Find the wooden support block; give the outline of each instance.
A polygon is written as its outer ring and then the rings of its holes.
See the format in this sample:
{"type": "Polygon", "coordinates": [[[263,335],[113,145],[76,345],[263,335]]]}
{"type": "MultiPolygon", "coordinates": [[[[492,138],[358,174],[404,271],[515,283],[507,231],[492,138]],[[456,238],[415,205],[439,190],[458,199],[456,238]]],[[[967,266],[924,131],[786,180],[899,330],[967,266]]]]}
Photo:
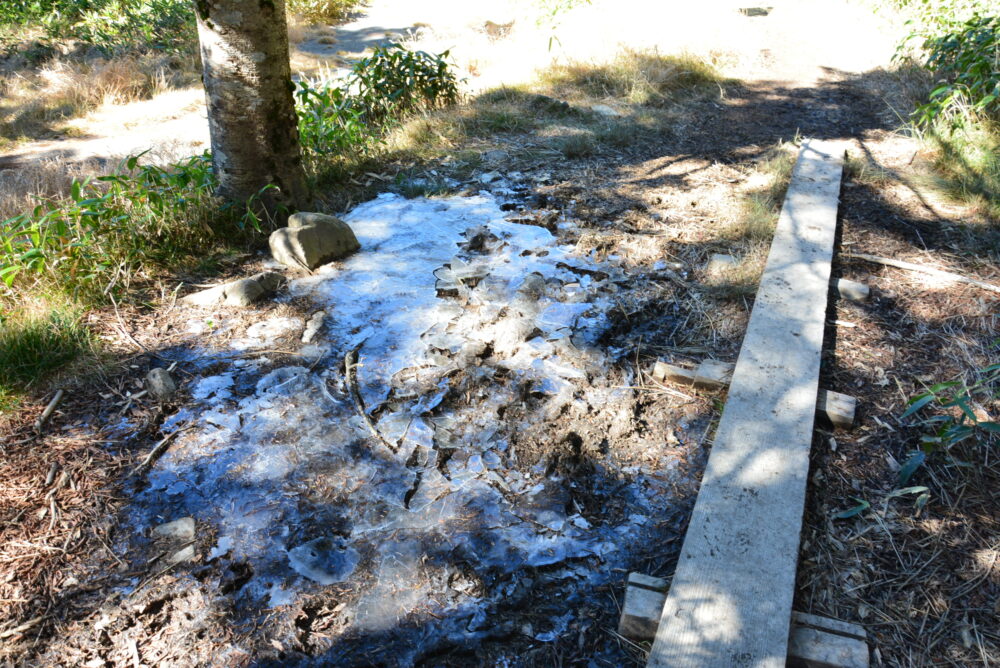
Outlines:
{"type": "Polygon", "coordinates": [[[818,394],[817,407],[817,413],[827,418],[835,428],[851,429],[854,425],[857,400],[851,396],[827,390],[820,390],[818,394]]]}
{"type": "Polygon", "coordinates": [[[795,611],[793,611],[792,618],[793,625],[811,627],[834,634],[857,639],[867,642],[867,634],[864,628],[858,625],[843,621],[795,611]]]}
{"type": "Polygon", "coordinates": [[[652,374],[654,379],[660,382],[668,381],[676,383],[689,385],[693,383],[695,378],[695,372],[684,368],[658,361],[655,366],[652,374]]]}
{"type": "Polygon", "coordinates": [[[793,611],[787,666],[791,668],[869,668],[869,656],[866,633],[862,627],[841,621],[793,611]]]}
{"type": "Polygon", "coordinates": [[[696,388],[707,389],[716,389],[728,386],[735,366],[734,364],[712,359],[708,359],[701,362],[696,371],[693,383],[696,388]]]}
{"type": "Polygon", "coordinates": [[[865,284],[845,279],[837,279],[835,282],[835,289],[838,296],[842,299],[859,302],[866,302],[870,297],[870,288],[865,284]]]}
{"type": "MultiPolygon", "coordinates": [[[[653,378],[661,382],[668,381],[692,386],[702,389],[717,389],[729,386],[734,365],[730,363],[710,359],[703,361],[695,371],[658,361],[654,367],[653,378]]],[[[827,390],[819,390],[817,400],[816,412],[827,419],[836,428],[852,429],[854,425],[857,400],[851,396],[827,390]]]]}
{"type": "Polygon", "coordinates": [[[729,384],[734,364],[711,359],[701,361],[695,371],[658,361],[654,367],[653,374],[654,379],[661,382],[668,381],[680,384],[689,385],[702,389],[716,389],[724,387],[729,384]]]}
{"type": "MultiPolygon", "coordinates": [[[[792,668],[868,668],[868,650],[865,631],[862,627],[841,621],[793,611],[788,647],[787,667],[792,668]]],[[[655,636],[668,589],[667,580],[630,572],[618,631],[623,637],[639,642],[652,640],[655,636]]]]}
{"type": "Polygon", "coordinates": [[[630,572],[626,589],[618,631],[624,637],[641,641],[651,641],[655,636],[663,605],[666,599],[667,580],[630,572]]]}

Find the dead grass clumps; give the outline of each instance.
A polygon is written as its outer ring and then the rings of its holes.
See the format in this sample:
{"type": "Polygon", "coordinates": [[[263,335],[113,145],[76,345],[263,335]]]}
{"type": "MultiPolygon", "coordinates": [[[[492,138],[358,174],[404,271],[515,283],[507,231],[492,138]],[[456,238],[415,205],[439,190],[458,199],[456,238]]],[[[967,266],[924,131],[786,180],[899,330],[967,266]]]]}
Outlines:
{"type": "Polygon", "coordinates": [[[156,55],[132,55],[110,59],[98,58],[83,60],[53,60],[36,69],[25,71],[13,69],[0,74],[0,94],[6,102],[0,112],[0,138],[12,141],[38,138],[48,132],[59,131],[64,122],[106,104],[121,104],[150,98],[171,89],[189,86],[197,81],[197,63],[191,58],[156,55]]]}
{"type": "Polygon", "coordinates": [[[712,65],[701,58],[688,54],[667,56],[654,51],[625,50],[608,63],[590,63],[574,62],[556,65],[539,75],[539,82],[560,96],[571,100],[586,97],[601,99],[610,98],[622,100],[630,104],[661,106],[670,102],[677,92],[720,83],[723,79],[712,65]]]}
{"type": "Polygon", "coordinates": [[[95,162],[85,162],[63,161],[54,159],[34,162],[14,169],[0,169],[0,220],[6,220],[30,210],[42,200],[67,198],[73,180],[82,180],[89,176],[93,176],[103,172],[99,164],[95,162]]]}
{"type": "Polygon", "coordinates": [[[783,143],[768,150],[757,163],[747,181],[741,215],[731,222],[724,232],[724,237],[736,241],[745,240],[753,243],[770,242],[797,157],[797,149],[792,143],[783,143]]]}

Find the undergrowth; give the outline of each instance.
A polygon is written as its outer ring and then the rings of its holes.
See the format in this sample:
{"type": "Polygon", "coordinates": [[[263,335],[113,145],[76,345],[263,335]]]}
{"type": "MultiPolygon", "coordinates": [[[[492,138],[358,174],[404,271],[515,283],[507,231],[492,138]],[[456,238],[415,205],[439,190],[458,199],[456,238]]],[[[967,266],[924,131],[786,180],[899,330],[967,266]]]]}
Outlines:
{"type": "Polygon", "coordinates": [[[458,81],[448,62],[448,51],[438,54],[407,50],[395,43],[384,47],[376,47],[371,55],[356,62],[349,76],[342,80],[326,78],[301,80],[295,93],[302,147],[313,178],[322,181],[334,181],[342,178],[360,164],[371,159],[383,150],[389,133],[399,126],[407,116],[453,104],[458,100],[458,81]]]}
{"type": "Polygon", "coordinates": [[[736,264],[707,277],[705,284],[709,293],[716,297],[729,298],[749,296],[755,294],[763,271],[776,225],[797,157],[797,148],[793,142],[783,142],[767,150],[757,163],[753,172],[748,179],[748,185],[742,197],[742,206],[735,219],[731,221],[721,230],[720,241],[726,245],[736,258],[736,264]]]}
{"type": "Polygon", "coordinates": [[[30,307],[19,308],[0,315],[0,413],[17,405],[20,393],[48,374],[62,367],[90,349],[92,345],[91,334],[80,322],[81,312],[79,308],[67,303],[52,305],[43,300],[30,307]]]}
{"type": "Polygon", "coordinates": [[[899,47],[897,58],[907,57],[914,46],[922,66],[936,78],[936,84],[912,115],[913,126],[936,150],[936,166],[941,176],[944,190],[953,197],[977,207],[994,223],[1000,223],[1000,74],[1000,14],[995,3],[983,0],[895,0],[895,4],[910,15],[911,32],[899,47]]]}

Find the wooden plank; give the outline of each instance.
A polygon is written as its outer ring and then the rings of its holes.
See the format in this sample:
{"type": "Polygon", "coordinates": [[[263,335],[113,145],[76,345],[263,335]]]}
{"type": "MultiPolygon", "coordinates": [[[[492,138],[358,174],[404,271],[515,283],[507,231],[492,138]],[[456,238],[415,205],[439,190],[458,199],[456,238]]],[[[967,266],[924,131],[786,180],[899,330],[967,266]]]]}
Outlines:
{"type": "Polygon", "coordinates": [[[820,389],[816,408],[817,414],[825,416],[834,427],[848,429],[853,428],[855,420],[856,404],[856,399],[848,395],[820,389]]]}
{"type": "MultiPolygon", "coordinates": [[[[693,371],[658,361],[654,368],[653,377],[659,381],[670,381],[703,389],[718,389],[727,387],[731,381],[731,376],[734,368],[733,364],[710,359],[704,361],[693,371]]],[[[825,418],[835,427],[849,429],[854,427],[857,399],[848,395],[821,389],[818,393],[816,414],[825,418]]]]}
{"type": "MultiPolygon", "coordinates": [[[[849,623],[805,613],[793,612],[788,648],[787,666],[795,668],[868,668],[868,650],[864,628],[849,623]]],[[[620,635],[637,642],[651,641],[655,636],[662,610],[667,598],[667,580],[630,572],[618,630],[620,635]]]]}
{"type": "Polygon", "coordinates": [[[842,299],[859,302],[866,302],[870,297],[870,288],[865,284],[845,279],[837,279],[834,286],[838,296],[842,299]]]}
{"type": "Polygon", "coordinates": [[[818,390],[818,380],[844,152],[843,146],[808,140],[802,147],[784,203],[714,443],[647,665],[673,668],[750,667],[782,668],[787,656],[797,556],[818,390]]]}
{"type": "Polygon", "coordinates": [[[791,668],[869,668],[869,652],[866,642],[856,638],[848,637],[809,627],[794,626],[789,639],[789,649],[787,665],[791,668]]]}

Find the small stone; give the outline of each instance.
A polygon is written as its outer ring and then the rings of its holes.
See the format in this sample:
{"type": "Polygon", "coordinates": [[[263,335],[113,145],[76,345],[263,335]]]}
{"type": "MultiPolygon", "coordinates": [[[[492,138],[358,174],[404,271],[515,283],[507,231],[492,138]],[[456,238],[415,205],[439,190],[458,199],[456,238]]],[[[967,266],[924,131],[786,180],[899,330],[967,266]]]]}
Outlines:
{"type": "Polygon", "coordinates": [[[270,235],[269,243],[274,259],[286,266],[311,270],[321,265],[343,258],[359,249],[360,245],[354,233],[348,225],[336,217],[315,213],[296,213],[289,218],[288,227],[276,230],[270,235]]]}
{"type": "Polygon", "coordinates": [[[248,278],[237,280],[223,285],[224,303],[229,306],[248,306],[254,302],[273,294],[284,281],[284,276],[274,272],[262,272],[248,278]]]}
{"type": "Polygon", "coordinates": [[[248,306],[261,297],[264,293],[262,286],[256,281],[250,278],[245,278],[226,284],[223,291],[224,295],[224,303],[229,306],[248,306]]]}
{"type": "Polygon", "coordinates": [[[591,110],[596,113],[606,117],[620,117],[622,114],[610,106],[602,104],[596,104],[591,106],[591,110]]]}
{"type": "Polygon", "coordinates": [[[487,151],[483,156],[484,161],[491,163],[497,163],[508,159],[509,155],[506,151],[498,149],[487,151]]]}
{"type": "Polygon", "coordinates": [[[306,344],[310,343],[319,332],[323,326],[326,315],[325,311],[320,310],[311,316],[307,323],[301,339],[302,343],[306,344]]]}
{"type": "Polygon", "coordinates": [[[735,257],[725,254],[713,254],[706,266],[706,271],[709,275],[714,276],[722,275],[737,266],[738,263],[735,257]]]}
{"type": "Polygon", "coordinates": [[[194,545],[187,545],[187,546],[171,554],[165,560],[165,564],[169,566],[187,561],[193,560],[196,555],[194,545]]]}
{"type": "Polygon", "coordinates": [[[177,392],[177,387],[176,383],[169,372],[165,369],[161,368],[154,368],[147,373],[146,378],[146,388],[151,396],[160,401],[166,401],[177,392]]]}
{"type": "Polygon", "coordinates": [[[152,533],[155,537],[162,538],[166,538],[182,542],[194,540],[196,523],[193,517],[185,517],[174,521],[159,525],[153,529],[152,533]]]}
{"type": "Polygon", "coordinates": [[[219,285],[186,296],[181,299],[182,302],[192,305],[206,307],[214,305],[223,300],[225,296],[225,285],[219,285]]]}

